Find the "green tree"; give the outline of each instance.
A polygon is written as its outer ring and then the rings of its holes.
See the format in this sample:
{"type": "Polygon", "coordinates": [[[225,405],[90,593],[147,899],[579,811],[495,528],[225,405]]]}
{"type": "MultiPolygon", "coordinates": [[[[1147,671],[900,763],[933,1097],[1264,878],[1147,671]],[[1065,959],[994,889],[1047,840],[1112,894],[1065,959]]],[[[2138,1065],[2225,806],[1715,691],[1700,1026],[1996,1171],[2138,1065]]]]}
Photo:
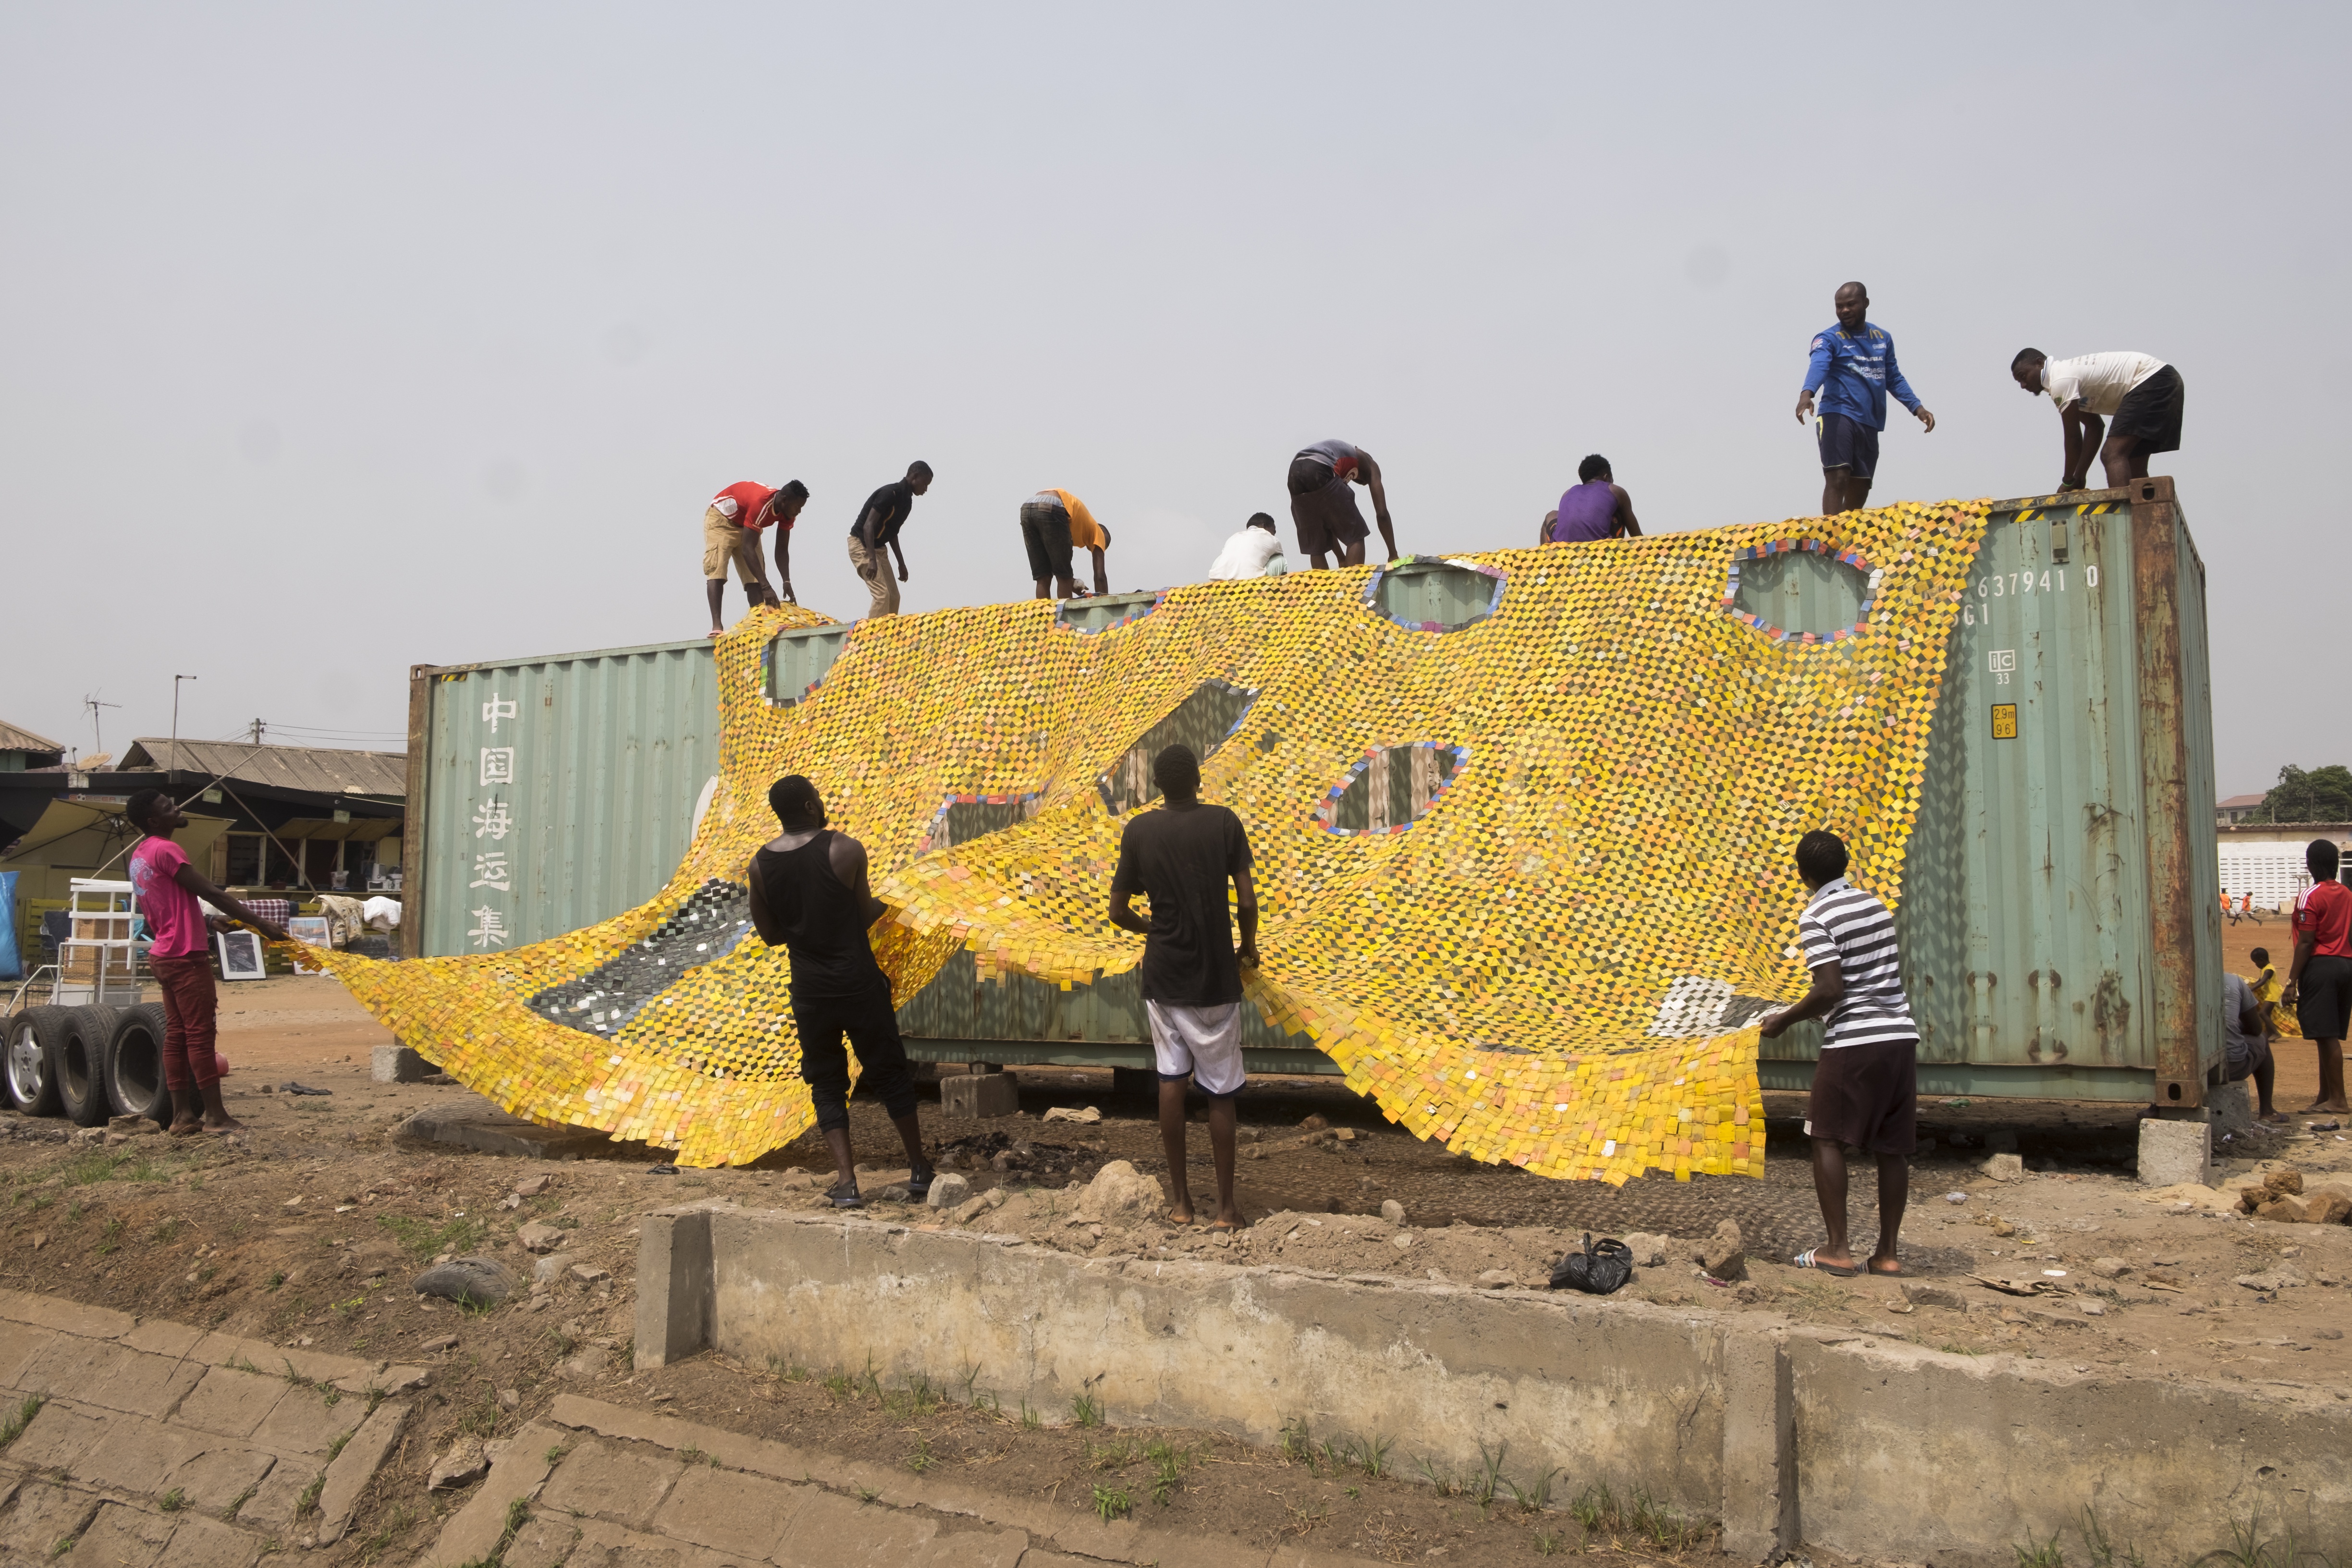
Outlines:
{"type": "Polygon", "coordinates": [[[2271,823],[2315,823],[2352,821],[2352,770],[2339,763],[2307,771],[2289,764],[2281,770],[2278,784],[2265,794],[2262,815],[2271,823]]]}

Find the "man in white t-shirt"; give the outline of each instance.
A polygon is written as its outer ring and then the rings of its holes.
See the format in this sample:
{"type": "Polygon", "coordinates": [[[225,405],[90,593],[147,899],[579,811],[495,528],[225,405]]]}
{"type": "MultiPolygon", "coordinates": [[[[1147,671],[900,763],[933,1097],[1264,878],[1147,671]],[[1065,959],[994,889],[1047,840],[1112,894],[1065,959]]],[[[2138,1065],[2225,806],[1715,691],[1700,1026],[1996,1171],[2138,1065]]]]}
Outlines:
{"type": "Polygon", "coordinates": [[[1244,528],[1226,541],[1207,574],[1213,582],[1285,574],[1286,566],[1274,518],[1262,512],[1252,515],[1244,528]]]}
{"type": "Polygon", "coordinates": [[[2021,387],[2036,395],[2046,393],[2059,407],[2064,437],[2065,465],[2059,491],[2085,489],[2089,463],[2095,451],[2101,459],[2108,488],[2122,488],[2132,479],[2147,477],[2148,457],[2179,448],[2184,394],[2182,380],[2171,365],[2143,353],[2120,351],[2052,361],[2041,351],[2027,347],[2012,359],[2012,376],[2021,387]]]}

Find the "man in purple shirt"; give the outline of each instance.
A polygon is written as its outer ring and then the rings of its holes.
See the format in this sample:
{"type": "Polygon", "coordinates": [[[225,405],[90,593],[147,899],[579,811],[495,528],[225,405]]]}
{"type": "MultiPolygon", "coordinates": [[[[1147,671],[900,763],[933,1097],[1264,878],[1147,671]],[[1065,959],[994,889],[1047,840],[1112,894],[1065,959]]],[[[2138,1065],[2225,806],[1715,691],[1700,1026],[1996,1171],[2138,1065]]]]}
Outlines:
{"type": "Polygon", "coordinates": [[[1579,468],[1580,483],[1563,494],[1558,509],[1547,514],[1538,540],[1538,545],[1595,541],[1616,537],[1639,537],[1643,533],[1633,510],[1628,491],[1614,483],[1610,463],[1604,457],[1595,453],[1583,459],[1579,468]]]}

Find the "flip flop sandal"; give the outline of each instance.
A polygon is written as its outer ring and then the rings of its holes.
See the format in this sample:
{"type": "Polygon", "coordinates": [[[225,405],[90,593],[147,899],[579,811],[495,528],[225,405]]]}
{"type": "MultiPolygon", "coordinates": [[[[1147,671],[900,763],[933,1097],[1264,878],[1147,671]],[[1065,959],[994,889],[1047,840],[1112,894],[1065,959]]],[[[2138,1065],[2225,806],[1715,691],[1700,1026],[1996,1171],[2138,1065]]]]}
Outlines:
{"type": "Polygon", "coordinates": [[[855,1180],[847,1183],[837,1184],[824,1192],[824,1198],[834,1207],[839,1209],[858,1209],[863,1207],[862,1198],[855,1180]]]}
{"type": "Polygon", "coordinates": [[[905,1185],[910,1200],[919,1203],[926,1199],[936,1179],[938,1173],[935,1167],[925,1167],[912,1172],[905,1185]]]}
{"type": "Polygon", "coordinates": [[[1836,1278],[1848,1279],[1857,1277],[1860,1271],[1853,1267],[1835,1265],[1818,1259],[1818,1249],[1808,1249],[1792,1259],[1792,1266],[1801,1268],[1817,1269],[1836,1278]]]}

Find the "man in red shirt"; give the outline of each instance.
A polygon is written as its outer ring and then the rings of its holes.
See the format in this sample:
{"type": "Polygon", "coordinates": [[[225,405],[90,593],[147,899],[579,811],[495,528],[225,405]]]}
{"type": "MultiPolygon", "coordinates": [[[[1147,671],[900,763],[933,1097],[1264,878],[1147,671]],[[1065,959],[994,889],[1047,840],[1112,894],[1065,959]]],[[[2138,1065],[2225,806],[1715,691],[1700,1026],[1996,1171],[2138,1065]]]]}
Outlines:
{"type": "Polygon", "coordinates": [[[711,625],[709,636],[716,637],[722,634],[721,608],[725,580],[730,562],[751,606],[780,602],[778,591],[769,584],[757,539],[761,531],[776,524],[775,552],[782,600],[796,603],[789,574],[789,533],[810,492],[796,479],[772,489],[751,481],[738,482],[718,492],[705,512],[703,565],[711,625]]]}
{"type": "Polygon", "coordinates": [[[205,915],[202,900],[278,942],[288,940],[285,929],[264,920],[195,870],[170,835],[189,822],[168,794],[149,788],[134,793],[125,805],[125,817],[148,836],[133,848],[128,864],[139,907],[152,938],[147,963],[162,992],[166,1023],[161,1066],[174,1103],[172,1134],[237,1131],[241,1125],[226,1110],[219,1087],[216,1046],[216,1000],[207,932],[228,922],[205,915]]]}
{"type": "Polygon", "coordinates": [[[2297,897],[2292,918],[2297,942],[2282,1002],[2295,1006],[2303,1035],[2316,1043],[2320,1079],[2319,1097],[2309,1110],[2342,1113],[2352,1110],[2347,1097],[2343,1047],[2352,1016],[2352,890],[2338,880],[2339,853],[2336,844],[2325,838],[2313,840],[2306,849],[2306,863],[2315,884],[2297,897]]]}

